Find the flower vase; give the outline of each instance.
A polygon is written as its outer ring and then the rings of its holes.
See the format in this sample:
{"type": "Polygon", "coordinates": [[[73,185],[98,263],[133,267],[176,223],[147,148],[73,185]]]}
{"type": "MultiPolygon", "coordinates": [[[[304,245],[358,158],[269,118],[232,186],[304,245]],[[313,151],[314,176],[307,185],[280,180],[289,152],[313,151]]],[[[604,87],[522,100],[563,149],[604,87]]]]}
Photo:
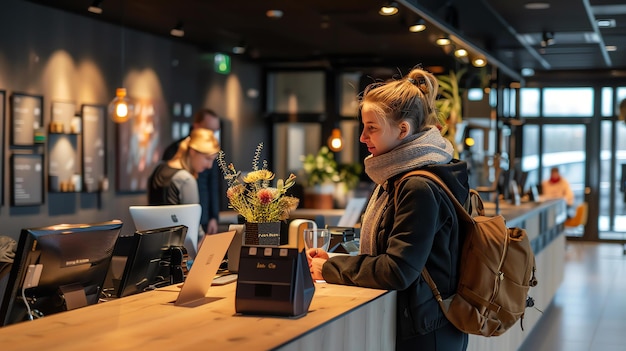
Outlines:
{"type": "Polygon", "coordinates": [[[278,246],[282,244],[281,235],[281,222],[246,222],[245,227],[244,245],[278,246]]]}

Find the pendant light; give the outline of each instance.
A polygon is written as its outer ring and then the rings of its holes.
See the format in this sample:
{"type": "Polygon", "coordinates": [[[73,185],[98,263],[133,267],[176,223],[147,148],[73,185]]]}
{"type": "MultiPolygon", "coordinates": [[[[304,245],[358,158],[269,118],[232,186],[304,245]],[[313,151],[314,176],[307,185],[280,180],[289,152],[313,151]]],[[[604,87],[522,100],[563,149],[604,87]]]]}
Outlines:
{"type": "Polygon", "coordinates": [[[341,130],[338,128],[334,128],[332,131],[330,136],[327,141],[329,149],[334,152],[342,151],[343,147],[343,141],[341,133],[341,130]]]}
{"type": "Polygon", "coordinates": [[[110,118],[116,123],[123,123],[127,121],[131,116],[132,106],[129,99],[126,95],[126,88],[116,88],[116,96],[109,104],[108,109],[110,118]]]}
{"type": "Polygon", "coordinates": [[[123,87],[125,55],[125,33],[123,25],[124,12],[123,5],[123,0],[122,2],[120,26],[121,38],[121,73],[121,87],[116,89],[116,97],[108,104],[108,113],[110,118],[116,123],[123,123],[132,118],[134,109],[131,100],[128,98],[126,89],[123,87]]]}

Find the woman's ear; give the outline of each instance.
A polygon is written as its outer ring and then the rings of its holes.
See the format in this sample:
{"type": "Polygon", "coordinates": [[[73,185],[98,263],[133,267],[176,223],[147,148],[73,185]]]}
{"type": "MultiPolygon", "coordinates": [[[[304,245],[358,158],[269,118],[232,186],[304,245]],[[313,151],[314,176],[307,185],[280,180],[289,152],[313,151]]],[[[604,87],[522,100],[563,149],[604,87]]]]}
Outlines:
{"type": "Polygon", "coordinates": [[[399,124],[400,132],[399,137],[402,139],[406,137],[411,134],[411,124],[406,121],[404,121],[399,124]]]}

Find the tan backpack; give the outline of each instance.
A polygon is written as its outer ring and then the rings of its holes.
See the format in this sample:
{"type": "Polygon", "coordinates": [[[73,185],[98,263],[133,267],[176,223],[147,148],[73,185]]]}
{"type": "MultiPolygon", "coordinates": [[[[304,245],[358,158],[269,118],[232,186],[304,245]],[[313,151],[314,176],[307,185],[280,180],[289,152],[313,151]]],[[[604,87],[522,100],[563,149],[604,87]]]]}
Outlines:
{"type": "Polygon", "coordinates": [[[502,334],[523,317],[527,303],[529,288],[538,284],[535,275],[535,258],[526,231],[520,228],[507,228],[503,215],[498,215],[491,217],[485,216],[482,200],[476,190],[470,190],[470,197],[478,215],[473,218],[459,202],[440,178],[427,171],[419,170],[406,173],[400,180],[413,175],[425,177],[433,181],[445,190],[455,207],[459,222],[459,230],[464,231],[466,236],[461,253],[460,277],[456,293],[444,300],[425,267],[422,271],[422,275],[431,288],[447,319],[460,330],[466,333],[487,336],[497,336],[502,334]]]}

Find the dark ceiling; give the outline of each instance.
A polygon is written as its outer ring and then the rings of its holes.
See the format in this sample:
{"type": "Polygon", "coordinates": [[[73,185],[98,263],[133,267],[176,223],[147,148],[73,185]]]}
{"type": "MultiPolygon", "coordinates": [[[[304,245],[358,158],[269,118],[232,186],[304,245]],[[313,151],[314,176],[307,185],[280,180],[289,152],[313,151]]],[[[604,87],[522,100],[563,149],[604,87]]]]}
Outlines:
{"type": "Polygon", "coordinates": [[[536,71],[615,70],[626,68],[626,4],[619,0],[547,0],[548,9],[530,10],[523,7],[529,0],[398,0],[400,11],[395,16],[384,17],[377,14],[382,1],[376,0],[110,0],[99,1],[103,12],[98,15],[88,12],[86,8],[95,0],[30,0],[35,2],[73,12],[96,19],[115,23],[163,36],[169,36],[170,29],[182,21],[185,34],[180,40],[196,45],[206,51],[231,52],[233,46],[243,42],[247,46],[246,57],[262,63],[281,62],[323,62],[336,66],[353,66],[409,63],[453,67],[463,64],[454,59],[450,49],[443,49],[433,43],[435,38],[444,32],[449,33],[457,45],[469,48],[472,56],[484,55],[492,65],[499,67],[509,76],[520,77],[522,68],[530,68],[536,71]],[[410,33],[406,28],[421,17],[428,21],[429,29],[420,33],[410,33]],[[612,28],[597,28],[596,19],[614,19],[616,26],[612,28]],[[285,15],[279,19],[268,19],[265,14],[269,9],[281,9],[285,15]],[[553,33],[554,44],[542,48],[541,40],[544,33],[553,33]],[[605,45],[616,46],[616,51],[607,51],[605,45]]]}

